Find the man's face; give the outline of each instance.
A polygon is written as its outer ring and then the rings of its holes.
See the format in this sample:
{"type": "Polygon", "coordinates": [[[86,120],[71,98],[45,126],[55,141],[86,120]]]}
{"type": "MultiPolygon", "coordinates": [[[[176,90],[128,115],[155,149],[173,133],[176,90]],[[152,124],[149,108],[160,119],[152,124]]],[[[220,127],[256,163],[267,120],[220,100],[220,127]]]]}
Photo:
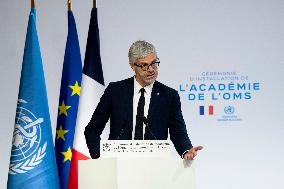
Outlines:
{"type": "Polygon", "coordinates": [[[153,83],[156,79],[158,75],[158,66],[157,64],[153,64],[154,62],[158,61],[158,60],[157,56],[153,53],[152,53],[141,59],[136,60],[138,61],[129,65],[131,65],[131,67],[135,73],[136,79],[139,84],[144,87],[153,83]],[[149,66],[151,64],[153,65],[149,66]]]}

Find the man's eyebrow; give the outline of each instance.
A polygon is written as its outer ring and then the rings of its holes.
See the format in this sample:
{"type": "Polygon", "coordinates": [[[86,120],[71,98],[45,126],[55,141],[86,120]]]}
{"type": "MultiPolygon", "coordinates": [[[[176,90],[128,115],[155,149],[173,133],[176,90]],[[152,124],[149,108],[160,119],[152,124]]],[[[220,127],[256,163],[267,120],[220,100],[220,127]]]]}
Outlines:
{"type": "Polygon", "coordinates": [[[153,63],[159,60],[157,59],[155,60],[154,60],[151,62],[150,63],[146,62],[138,62],[136,63],[145,64],[143,65],[147,64],[148,65],[153,63]]]}

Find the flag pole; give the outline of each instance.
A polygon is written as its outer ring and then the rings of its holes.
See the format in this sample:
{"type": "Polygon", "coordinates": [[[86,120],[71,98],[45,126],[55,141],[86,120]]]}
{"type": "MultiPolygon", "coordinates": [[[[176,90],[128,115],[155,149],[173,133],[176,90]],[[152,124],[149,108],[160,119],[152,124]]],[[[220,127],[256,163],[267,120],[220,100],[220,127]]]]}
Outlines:
{"type": "Polygon", "coordinates": [[[67,0],[68,10],[68,11],[72,11],[72,1],[71,0],[67,0]]]}
{"type": "Polygon", "coordinates": [[[34,9],[35,7],[35,0],[31,0],[31,9],[34,9]]]}
{"type": "Polygon", "coordinates": [[[96,0],[93,0],[93,8],[96,8],[96,0]]]}

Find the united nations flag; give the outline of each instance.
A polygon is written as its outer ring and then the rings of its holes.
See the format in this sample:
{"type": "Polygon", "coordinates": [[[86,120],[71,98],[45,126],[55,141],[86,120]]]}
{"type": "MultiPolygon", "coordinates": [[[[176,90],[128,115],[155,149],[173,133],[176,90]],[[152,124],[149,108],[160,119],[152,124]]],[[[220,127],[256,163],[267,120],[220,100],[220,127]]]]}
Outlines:
{"type": "Polygon", "coordinates": [[[7,187],[9,189],[27,188],[54,189],[59,188],[58,177],[56,165],[49,112],[46,92],[44,75],[39,44],[36,27],[36,10],[33,8],[30,13],[29,18],[24,53],[19,91],[14,130],[13,137],[7,187]]]}

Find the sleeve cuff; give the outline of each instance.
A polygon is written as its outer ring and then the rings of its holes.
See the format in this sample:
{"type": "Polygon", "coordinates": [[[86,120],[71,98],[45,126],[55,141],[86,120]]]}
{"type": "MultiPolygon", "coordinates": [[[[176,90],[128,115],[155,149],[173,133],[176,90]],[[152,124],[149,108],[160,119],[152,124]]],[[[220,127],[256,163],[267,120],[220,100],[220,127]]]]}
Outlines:
{"type": "Polygon", "coordinates": [[[190,150],[186,150],[181,156],[182,159],[184,159],[184,155],[190,150]]]}

